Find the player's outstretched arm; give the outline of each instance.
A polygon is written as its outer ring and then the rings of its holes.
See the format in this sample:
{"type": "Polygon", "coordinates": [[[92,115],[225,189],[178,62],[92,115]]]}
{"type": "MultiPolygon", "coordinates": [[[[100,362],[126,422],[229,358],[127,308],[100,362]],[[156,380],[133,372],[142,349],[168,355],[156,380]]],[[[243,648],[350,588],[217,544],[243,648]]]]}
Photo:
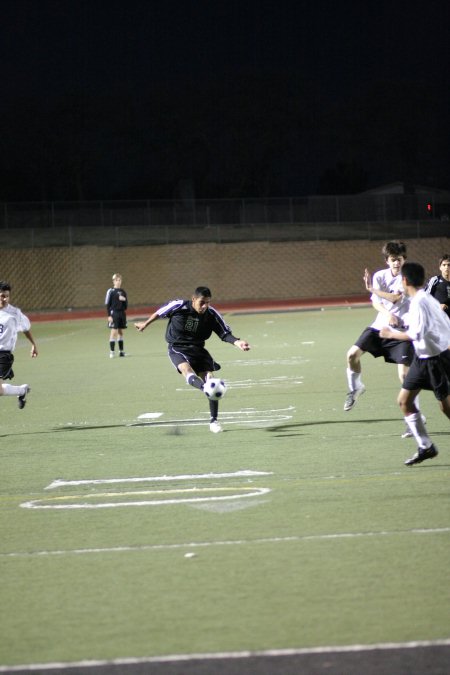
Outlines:
{"type": "Polygon", "coordinates": [[[381,338],[395,339],[400,340],[407,341],[411,341],[411,339],[407,333],[399,331],[394,328],[390,327],[381,327],[379,334],[381,338]]]}
{"type": "Polygon", "coordinates": [[[143,332],[147,327],[149,325],[159,318],[159,316],[155,311],[146,321],[140,322],[135,322],[134,325],[139,332],[143,332]]]}

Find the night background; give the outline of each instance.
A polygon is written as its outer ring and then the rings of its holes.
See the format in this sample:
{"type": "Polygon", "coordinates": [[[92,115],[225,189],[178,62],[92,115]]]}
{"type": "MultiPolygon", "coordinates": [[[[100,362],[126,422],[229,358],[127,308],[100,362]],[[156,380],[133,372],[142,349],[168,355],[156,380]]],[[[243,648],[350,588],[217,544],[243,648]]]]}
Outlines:
{"type": "Polygon", "coordinates": [[[450,187],[449,118],[449,5],[447,1],[353,1],[169,0],[163,2],[136,0],[17,0],[0,3],[1,100],[0,200],[5,201],[178,198],[279,197],[312,194],[350,194],[395,181],[446,189],[450,187]]]}

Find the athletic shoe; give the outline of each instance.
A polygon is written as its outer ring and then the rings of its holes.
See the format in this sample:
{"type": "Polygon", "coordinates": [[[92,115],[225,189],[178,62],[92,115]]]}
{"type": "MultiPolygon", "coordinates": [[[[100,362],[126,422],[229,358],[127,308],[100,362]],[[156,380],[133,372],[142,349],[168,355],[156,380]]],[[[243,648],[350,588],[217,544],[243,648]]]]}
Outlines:
{"type": "Polygon", "coordinates": [[[355,390],[348,392],[344,405],[344,411],[350,411],[354,407],[359,396],[361,396],[366,390],[363,384],[361,387],[355,390]]]}
{"type": "Polygon", "coordinates": [[[425,460],[434,458],[438,455],[438,451],[436,447],[432,444],[429,448],[423,449],[424,448],[419,448],[415,455],[403,463],[407,466],[411,466],[422,462],[425,460]]]}
{"type": "Polygon", "coordinates": [[[125,357],[126,355],[124,352],[120,352],[119,355],[119,357],[125,357]]]}
{"type": "Polygon", "coordinates": [[[216,421],[212,421],[210,424],[210,431],[214,433],[219,433],[223,431],[222,426],[216,421]]]}
{"type": "Polygon", "coordinates": [[[111,351],[109,357],[110,355],[110,359],[114,358],[115,354],[113,351],[111,351]]]}
{"type": "Polygon", "coordinates": [[[19,396],[18,397],[18,405],[19,409],[23,409],[25,407],[26,403],[26,398],[27,394],[31,391],[30,387],[27,385],[23,385],[27,388],[26,389],[25,393],[19,396]]]}
{"type": "MultiPolygon", "coordinates": [[[[409,428],[407,424],[405,427],[405,431],[401,436],[402,439],[409,438],[413,437],[413,434],[409,428]]],[[[421,414],[422,421],[425,425],[426,423],[426,419],[425,415],[421,414]]]]}

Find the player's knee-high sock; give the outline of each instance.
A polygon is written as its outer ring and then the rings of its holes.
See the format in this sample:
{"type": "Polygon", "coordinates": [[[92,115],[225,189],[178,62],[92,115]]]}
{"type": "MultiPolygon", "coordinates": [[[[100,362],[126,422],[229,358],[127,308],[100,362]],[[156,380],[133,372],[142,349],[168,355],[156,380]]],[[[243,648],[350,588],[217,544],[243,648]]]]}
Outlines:
{"type": "Polygon", "coordinates": [[[218,415],[219,403],[217,400],[213,400],[209,399],[209,403],[211,422],[217,420],[218,415]]]}
{"type": "Polygon", "coordinates": [[[114,352],[115,348],[115,340],[110,340],[109,344],[110,346],[110,351],[113,352],[114,352]]]}
{"type": "Polygon", "coordinates": [[[124,343],[123,339],[119,339],[118,341],[119,351],[122,352],[124,351],[124,343]]]}
{"type": "Polygon", "coordinates": [[[193,373],[189,373],[186,377],[186,381],[189,385],[201,390],[203,389],[203,380],[195,374],[193,373]]]}
{"type": "Polygon", "coordinates": [[[429,448],[432,444],[432,442],[426,431],[426,429],[423,421],[420,412],[405,416],[405,421],[410,430],[418,444],[420,448],[429,448]]]}
{"type": "Polygon", "coordinates": [[[8,384],[3,383],[1,386],[3,393],[3,395],[8,396],[21,396],[27,393],[27,385],[16,386],[8,384]]]}
{"type": "Polygon", "coordinates": [[[351,370],[350,368],[347,368],[347,379],[349,391],[354,391],[361,388],[363,385],[361,379],[361,374],[351,370]]]}

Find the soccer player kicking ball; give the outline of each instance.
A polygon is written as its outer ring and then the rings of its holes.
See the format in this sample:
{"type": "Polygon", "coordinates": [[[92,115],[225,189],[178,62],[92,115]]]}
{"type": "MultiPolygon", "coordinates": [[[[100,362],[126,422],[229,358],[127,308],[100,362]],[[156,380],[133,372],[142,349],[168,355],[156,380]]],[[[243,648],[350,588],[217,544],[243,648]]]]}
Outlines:
{"type": "MultiPolygon", "coordinates": [[[[205,341],[210,338],[213,332],[223,341],[234,345],[243,351],[248,351],[250,347],[247,341],[235,337],[219,312],[211,306],[211,292],[209,288],[201,286],[195,290],[191,300],[175,299],[158,308],[146,321],[134,323],[138,331],[142,332],[152,323],[160,318],[169,318],[165,336],[168,346],[168,355],[173,365],[180,374],[184,376],[188,384],[202,391],[205,381],[221,368],[205,347],[205,341]]],[[[208,399],[210,412],[210,431],[217,434],[223,430],[218,420],[218,400],[208,399]]]]}
{"type": "Polygon", "coordinates": [[[410,297],[409,326],[404,333],[387,326],[380,329],[380,337],[409,341],[413,342],[415,353],[413,361],[405,377],[397,400],[404,415],[404,419],[418,444],[418,449],[414,456],[405,461],[405,465],[412,466],[437,456],[438,451],[428,435],[420,414],[415,404],[415,400],[421,389],[433,391],[443,413],[450,419],[450,323],[437,300],[423,290],[425,278],[424,268],[420,264],[411,262],[403,265],[401,271],[402,282],[405,293],[410,297]]]}
{"type": "Polygon", "coordinates": [[[9,303],[11,287],[7,282],[0,281],[0,395],[9,396],[18,396],[18,409],[24,409],[26,402],[26,397],[30,390],[28,384],[17,386],[5,383],[4,380],[10,380],[14,378],[14,373],[12,369],[14,358],[13,354],[17,339],[18,332],[23,332],[32,345],[31,350],[31,357],[36,357],[38,353],[36,344],[30,330],[31,325],[29,319],[20,310],[9,303]]]}

